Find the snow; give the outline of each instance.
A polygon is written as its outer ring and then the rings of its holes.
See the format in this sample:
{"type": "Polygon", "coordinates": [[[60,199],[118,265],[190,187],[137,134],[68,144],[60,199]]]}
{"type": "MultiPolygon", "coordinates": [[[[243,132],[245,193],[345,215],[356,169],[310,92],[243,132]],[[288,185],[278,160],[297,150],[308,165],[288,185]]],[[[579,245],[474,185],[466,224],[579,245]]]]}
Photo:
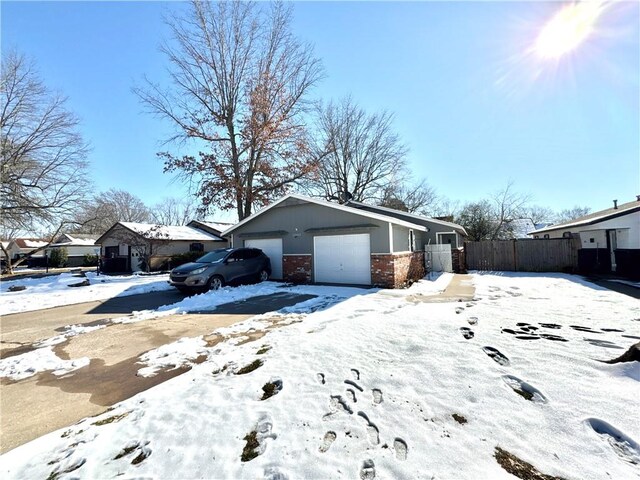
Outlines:
{"type": "Polygon", "coordinates": [[[38,248],[46,246],[49,243],[46,241],[41,241],[31,240],[25,239],[24,242],[25,248],[38,248]]]}
{"type": "MultiPolygon", "coordinates": [[[[497,446],[529,462],[545,474],[569,478],[638,478],[640,423],[637,413],[639,363],[610,365],[599,361],[617,357],[640,338],[640,305],[638,301],[572,276],[559,274],[472,274],[476,295],[471,302],[417,303],[380,291],[307,286],[280,289],[293,292],[317,291],[324,300],[309,301],[284,311],[259,316],[215,333],[246,336],[277,316],[290,322],[284,327],[272,329],[259,341],[240,344],[237,336],[208,348],[201,337],[181,340],[151,352],[140,359],[152,369],[166,367],[207,354],[209,358],[185,373],[116,405],[113,410],[52,433],[0,456],[0,474],[5,478],[45,478],[66,472],[76,478],[267,478],[364,478],[375,471],[375,478],[513,479],[493,458],[497,446]],[[258,457],[244,463],[240,459],[247,435],[254,430],[260,444],[258,457]],[[537,339],[524,340],[502,330],[525,328],[537,339]],[[272,398],[261,400],[267,381],[282,388],[272,398]],[[250,373],[238,374],[239,369],[259,359],[263,364],[250,373]],[[473,330],[474,337],[466,340],[459,329],[473,330]],[[539,333],[560,336],[565,342],[540,337],[539,333]],[[460,425],[451,415],[463,415],[468,422],[460,425]],[[499,362],[493,348],[509,359],[499,362]],[[515,392],[530,393],[531,402],[515,392]]],[[[413,290],[440,291],[447,277],[442,275],[431,284],[419,282],[413,290]]],[[[272,286],[248,286],[257,294],[272,286]]]]}
{"type": "Polygon", "coordinates": [[[6,358],[0,361],[0,377],[7,377],[13,380],[20,380],[31,376],[39,372],[50,371],[55,375],[62,375],[73,371],[88,365],[90,361],[87,357],[70,360],[63,360],[56,356],[51,347],[35,349],[34,350],[18,356],[6,358]]]}
{"type": "Polygon", "coordinates": [[[71,288],[67,285],[82,282],[85,278],[75,276],[71,273],[65,273],[37,278],[25,278],[0,282],[0,315],[4,315],[92,301],[103,300],[117,296],[133,295],[155,291],[168,290],[173,288],[167,283],[169,274],[155,275],[126,275],[120,276],[98,275],[94,272],[86,272],[86,277],[90,282],[89,286],[71,288]],[[9,292],[8,288],[14,285],[24,285],[27,289],[17,292],[9,292]]]}
{"type": "Polygon", "coordinates": [[[120,222],[121,225],[139,234],[145,238],[153,238],[162,240],[193,241],[221,240],[221,238],[198,229],[187,226],[171,226],[129,222],[120,222]]]}

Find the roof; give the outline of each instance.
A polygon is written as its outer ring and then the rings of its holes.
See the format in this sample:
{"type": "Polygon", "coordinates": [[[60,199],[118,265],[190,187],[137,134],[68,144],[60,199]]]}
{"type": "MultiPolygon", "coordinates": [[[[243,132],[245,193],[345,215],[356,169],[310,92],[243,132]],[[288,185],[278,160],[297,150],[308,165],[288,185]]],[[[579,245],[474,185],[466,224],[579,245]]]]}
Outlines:
{"type": "Polygon", "coordinates": [[[422,231],[428,231],[428,228],[422,225],[404,221],[394,217],[371,212],[341,204],[329,202],[297,194],[288,194],[229,228],[222,233],[223,236],[226,236],[241,226],[247,223],[255,218],[289,199],[296,199],[301,201],[315,204],[365,217],[395,224],[422,231]]]}
{"type": "Polygon", "coordinates": [[[637,200],[620,205],[616,208],[610,208],[589,214],[572,220],[529,232],[530,235],[542,233],[574,227],[578,227],[591,225],[611,219],[621,216],[630,214],[640,210],[640,200],[637,200]]]}
{"type": "Polygon", "coordinates": [[[180,241],[193,241],[197,240],[206,241],[218,241],[222,240],[220,237],[189,226],[169,226],[153,224],[126,222],[119,222],[119,224],[132,231],[140,235],[146,239],[156,239],[180,241]]]}
{"type": "Polygon", "coordinates": [[[151,239],[173,241],[223,241],[225,240],[216,235],[208,233],[199,229],[187,226],[170,226],[154,224],[127,222],[117,222],[96,240],[97,245],[102,243],[104,239],[108,237],[111,231],[116,227],[120,226],[145,239],[151,239]]]}
{"type": "Polygon", "coordinates": [[[376,206],[350,200],[347,204],[356,206],[356,208],[367,208],[379,211],[383,214],[400,215],[416,221],[433,223],[439,225],[451,228],[461,234],[467,237],[467,232],[461,225],[454,223],[406,212],[381,206],[376,206]]]}
{"type": "Polygon", "coordinates": [[[193,223],[195,226],[200,225],[208,228],[219,233],[224,231],[233,225],[233,223],[215,222],[204,221],[198,220],[193,220],[189,222],[188,226],[192,226],[193,223]]]}
{"type": "Polygon", "coordinates": [[[96,245],[97,235],[83,234],[64,234],[56,240],[58,240],[55,245],[66,246],[91,246],[96,245]],[[64,238],[68,239],[66,240],[59,241],[64,238]]]}
{"type": "Polygon", "coordinates": [[[40,239],[26,238],[17,238],[12,241],[20,248],[29,248],[33,249],[42,247],[47,246],[49,242],[45,240],[40,239]]]}
{"type": "Polygon", "coordinates": [[[527,233],[536,228],[531,218],[519,218],[513,220],[508,223],[508,229],[509,227],[514,238],[519,239],[528,238],[527,233]]]}

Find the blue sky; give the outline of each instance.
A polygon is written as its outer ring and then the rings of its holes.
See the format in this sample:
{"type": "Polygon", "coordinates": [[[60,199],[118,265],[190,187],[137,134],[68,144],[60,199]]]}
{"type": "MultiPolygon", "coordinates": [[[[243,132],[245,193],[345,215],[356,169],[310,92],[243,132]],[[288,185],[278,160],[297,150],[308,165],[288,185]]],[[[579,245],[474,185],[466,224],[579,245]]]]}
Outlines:
{"type": "MultiPolygon", "coordinates": [[[[609,207],[613,198],[624,204],[640,193],[640,8],[637,2],[616,3],[604,11],[592,36],[568,57],[542,61],[527,52],[543,25],[563,5],[556,2],[296,2],[293,29],[298,36],[314,45],[328,76],[314,90],[314,97],[327,100],[349,95],[370,111],[387,109],[395,113],[395,128],[410,149],[409,161],[416,178],[425,178],[444,196],[462,203],[486,197],[512,180],[517,190],[531,195],[532,202],[558,210],[584,204],[595,210],[609,207]]],[[[1,2],[2,50],[13,47],[34,58],[45,83],[69,96],[69,106],[81,119],[81,133],[92,146],[91,169],[97,192],[113,188],[126,189],[151,205],[165,196],[183,196],[187,188],[162,171],[162,162],[155,157],[168,133],[168,125],[146,113],[130,89],[146,75],[155,80],[165,80],[166,61],[157,48],[166,30],[161,16],[186,6],[177,2],[1,2]]]]}

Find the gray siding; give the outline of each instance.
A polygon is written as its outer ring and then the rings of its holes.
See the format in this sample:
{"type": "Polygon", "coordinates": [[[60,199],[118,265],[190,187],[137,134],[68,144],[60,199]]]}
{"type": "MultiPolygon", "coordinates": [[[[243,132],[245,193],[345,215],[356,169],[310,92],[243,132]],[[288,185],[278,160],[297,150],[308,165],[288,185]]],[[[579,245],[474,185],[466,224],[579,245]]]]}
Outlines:
{"type": "Polygon", "coordinates": [[[313,254],[313,237],[323,235],[339,235],[353,233],[369,233],[372,253],[389,253],[389,223],[383,221],[315,204],[298,202],[287,202],[270,209],[232,232],[234,246],[242,246],[246,238],[258,238],[281,237],[283,241],[283,254],[313,254]],[[335,230],[326,230],[306,232],[307,229],[315,229],[320,228],[335,228],[335,230]],[[362,227],[346,229],[339,227],[347,227],[356,225],[374,225],[370,227],[362,227]]]}

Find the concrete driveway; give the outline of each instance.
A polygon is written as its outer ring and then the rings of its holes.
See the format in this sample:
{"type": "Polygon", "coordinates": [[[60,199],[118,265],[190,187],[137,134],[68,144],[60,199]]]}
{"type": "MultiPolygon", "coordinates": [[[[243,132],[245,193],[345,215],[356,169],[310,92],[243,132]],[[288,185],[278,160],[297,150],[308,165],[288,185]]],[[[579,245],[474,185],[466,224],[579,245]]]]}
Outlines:
{"type": "Polygon", "coordinates": [[[179,369],[163,372],[149,378],[135,376],[139,368],[138,359],[143,353],[184,337],[196,337],[202,335],[212,345],[221,340],[218,336],[208,336],[213,330],[245,320],[253,316],[296,304],[314,297],[313,295],[296,295],[285,293],[256,297],[219,306],[213,312],[169,316],[130,324],[109,324],[107,319],[127,315],[122,309],[139,310],[176,302],[181,298],[167,300],[167,294],[180,295],[176,292],[156,292],[152,294],[139,295],[27,313],[3,316],[0,320],[0,335],[4,357],[33,349],[32,343],[57,335],[62,327],[73,324],[108,324],[105,328],[74,337],[54,347],[56,355],[64,359],[90,357],[90,365],[60,377],[45,372],[20,381],[2,380],[0,400],[0,425],[2,433],[0,449],[2,453],[57,429],[70,425],[85,417],[102,413],[110,406],[189,370],[179,369]],[[152,302],[166,302],[151,306],[152,302]]]}

